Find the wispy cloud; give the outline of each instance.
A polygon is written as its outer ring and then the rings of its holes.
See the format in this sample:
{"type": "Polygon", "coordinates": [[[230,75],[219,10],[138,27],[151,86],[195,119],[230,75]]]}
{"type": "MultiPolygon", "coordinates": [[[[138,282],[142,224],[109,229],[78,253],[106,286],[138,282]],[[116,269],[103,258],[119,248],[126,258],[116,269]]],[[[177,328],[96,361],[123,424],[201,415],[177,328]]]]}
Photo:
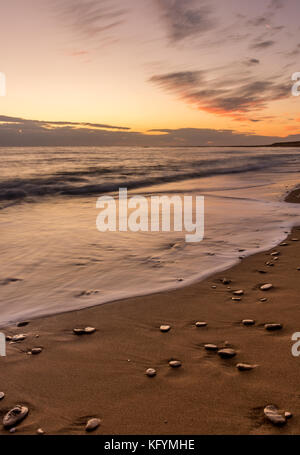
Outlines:
{"type": "Polygon", "coordinates": [[[253,49],[258,49],[256,50],[264,49],[268,48],[274,45],[275,43],[275,41],[271,40],[266,40],[264,41],[260,41],[252,44],[251,47],[253,49]]]}
{"type": "Polygon", "coordinates": [[[119,4],[112,0],[59,0],[56,4],[56,12],[66,26],[70,27],[74,32],[87,39],[93,39],[106,36],[108,32],[124,22],[126,10],[128,9],[120,8],[119,4]]]}
{"type": "Polygon", "coordinates": [[[215,27],[215,21],[213,17],[213,11],[209,2],[202,0],[196,2],[193,0],[155,0],[162,12],[164,20],[166,24],[169,38],[173,43],[184,40],[186,38],[194,36],[212,29],[215,27]]]}
{"type": "Polygon", "coordinates": [[[225,116],[229,116],[237,120],[248,120],[251,113],[264,109],[270,102],[288,97],[290,94],[290,87],[289,80],[285,83],[271,79],[261,80],[249,76],[243,79],[239,75],[226,78],[221,76],[217,79],[212,80],[206,72],[195,71],[186,73],[172,73],[152,76],[149,81],[154,83],[163,89],[176,95],[185,102],[194,105],[200,110],[225,116]]]}

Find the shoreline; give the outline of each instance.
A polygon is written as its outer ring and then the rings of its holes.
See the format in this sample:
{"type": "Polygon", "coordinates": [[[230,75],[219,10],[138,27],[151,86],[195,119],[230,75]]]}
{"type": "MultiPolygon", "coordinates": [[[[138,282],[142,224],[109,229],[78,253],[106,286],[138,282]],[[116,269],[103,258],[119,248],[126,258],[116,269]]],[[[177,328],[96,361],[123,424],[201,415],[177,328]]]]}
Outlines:
{"type": "MultiPolygon", "coordinates": [[[[232,267],[200,281],[172,290],[119,300],[111,303],[31,320],[25,327],[10,326],[1,330],[8,336],[26,334],[26,340],[13,344],[7,343],[7,357],[1,357],[0,388],[6,395],[0,402],[0,417],[17,404],[27,405],[30,415],[17,427],[16,434],[36,434],[37,428],[43,428],[46,434],[85,434],[85,424],[88,418],[95,417],[101,419],[101,425],[94,433],[99,434],[295,434],[300,432],[300,396],[298,392],[300,360],[291,355],[292,334],[300,330],[300,308],[298,302],[300,287],[299,273],[300,229],[295,227],[282,246],[276,246],[277,260],[271,254],[275,249],[251,255],[232,267]],[[275,427],[264,419],[263,407],[274,403],[284,410],[292,412],[293,416],[283,427],[275,427]],[[214,352],[204,350],[205,343],[215,343],[219,348],[228,347],[237,351],[234,359],[222,359],[214,352]],[[74,327],[95,326],[96,333],[78,336],[73,333],[74,327]],[[284,329],[270,333],[263,328],[266,323],[282,323],[284,329]],[[236,365],[239,361],[257,365],[252,371],[238,371],[236,365]],[[171,360],[181,360],[182,367],[174,370],[167,364],[171,360]],[[245,290],[240,301],[233,301],[233,290],[245,290]],[[146,368],[156,368],[157,376],[151,379],[145,375],[146,368]],[[40,346],[43,350],[39,355],[27,355],[28,350],[40,346]],[[260,285],[271,282],[275,288],[265,292],[260,290],[260,285]],[[240,321],[251,318],[257,322],[251,327],[244,326],[240,321]],[[169,324],[172,329],[167,333],[160,333],[160,324],[169,324]],[[205,321],[208,326],[199,328],[194,325],[198,321],[205,321]],[[232,282],[226,285],[221,282],[225,277],[232,282]]],[[[299,202],[300,189],[291,192],[286,198],[287,202],[299,202]]],[[[0,426],[0,434],[10,434],[0,426]]]]}

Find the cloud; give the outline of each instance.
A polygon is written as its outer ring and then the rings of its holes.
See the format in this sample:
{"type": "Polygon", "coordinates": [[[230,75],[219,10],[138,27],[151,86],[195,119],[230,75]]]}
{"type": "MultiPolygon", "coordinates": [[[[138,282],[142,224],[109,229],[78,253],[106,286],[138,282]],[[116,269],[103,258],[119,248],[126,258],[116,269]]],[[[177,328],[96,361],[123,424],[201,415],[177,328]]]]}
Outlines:
{"type": "Polygon", "coordinates": [[[70,27],[74,31],[81,37],[88,39],[94,39],[107,34],[111,30],[124,22],[124,16],[127,10],[118,6],[114,0],[59,0],[56,4],[56,10],[58,15],[66,26],[70,27]]]}
{"type": "Polygon", "coordinates": [[[212,29],[215,27],[215,22],[213,18],[212,9],[209,3],[202,0],[201,5],[193,0],[155,0],[162,12],[167,27],[169,39],[174,43],[184,40],[186,38],[200,34],[212,29]]]}
{"type": "Polygon", "coordinates": [[[269,8],[272,10],[276,10],[280,9],[284,7],[284,4],[285,0],[271,0],[270,5],[269,3],[269,8]]]}
{"type": "Polygon", "coordinates": [[[265,49],[270,47],[274,45],[275,43],[275,41],[271,40],[264,40],[266,41],[262,41],[252,44],[251,48],[254,49],[265,49]]]}
{"type": "Polygon", "coordinates": [[[243,79],[238,75],[227,78],[220,76],[216,79],[212,79],[204,72],[195,71],[186,73],[172,73],[152,76],[149,81],[154,83],[163,89],[178,96],[182,100],[189,104],[195,105],[200,110],[225,116],[229,116],[237,120],[247,120],[252,112],[259,111],[266,107],[271,101],[282,99],[290,96],[290,81],[284,83],[271,79],[261,80],[250,77],[243,79]]]}
{"type": "Polygon", "coordinates": [[[255,58],[250,58],[252,59],[249,59],[244,63],[248,66],[256,65],[260,63],[260,60],[255,58]]]}
{"type": "Polygon", "coordinates": [[[198,128],[160,129],[153,129],[145,133],[130,131],[124,128],[114,127],[110,130],[102,128],[102,124],[48,121],[48,122],[11,117],[0,115],[0,147],[18,146],[22,147],[45,146],[139,146],[152,146],[156,147],[171,146],[200,146],[211,145],[220,146],[259,145],[268,144],[282,140],[300,140],[300,135],[283,138],[256,135],[252,133],[241,133],[228,129],[222,130],[198,128]]]}

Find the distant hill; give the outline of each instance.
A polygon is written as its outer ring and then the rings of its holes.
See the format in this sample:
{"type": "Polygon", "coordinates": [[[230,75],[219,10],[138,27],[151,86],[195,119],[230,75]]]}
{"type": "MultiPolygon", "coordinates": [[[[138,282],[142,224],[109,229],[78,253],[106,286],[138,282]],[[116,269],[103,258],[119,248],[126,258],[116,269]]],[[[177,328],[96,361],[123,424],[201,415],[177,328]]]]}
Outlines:
{"type": "Polygon", "coordinates": [[[300,147],[300,141],[297,141],[293,142],[277,142],[270,145],[273,147],[300,147]]]}

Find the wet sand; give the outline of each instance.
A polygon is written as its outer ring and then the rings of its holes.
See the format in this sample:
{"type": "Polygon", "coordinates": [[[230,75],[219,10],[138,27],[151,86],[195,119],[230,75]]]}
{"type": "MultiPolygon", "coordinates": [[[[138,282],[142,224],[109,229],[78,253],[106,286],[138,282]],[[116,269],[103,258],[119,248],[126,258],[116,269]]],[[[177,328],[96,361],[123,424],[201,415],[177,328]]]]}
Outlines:
{"type": "MultiPolygon", "coordinates": [[[[17,403],[29,407],[29,416],[17,427],[16,434],[35,434],[40,427],[48,434],[85,434],[85,422],[92,417],[101,418],[101,426],[92,434],[295,434],[300,432],[300,357],[292,357],[292,333],[300,331],[300,248],[300,229],[296,227],[286,241],[287,245],[244,259],[235,267],[196,284],[177,290],[124,300],[109,304],[32,321],[25,327],[12,326],[3,330],[7,336],[26,334],[26,340],[13,344],[7,341],[7,357],[0,357],[0,390],[6,394],[0,402],[0,419],[17,403]],[[283,427],[276,427],[265,419],[263,408],[271,403],[294,415],[283,427]],[[207,343],[236,350],[236,357],[224,360],[215,352],[207,352],[203,346],[207,343]],[[97,329],[95,333],[78,336],[73,333],[73,328],[91,326],[97,329]],[[242,362],[258,365],[254,370],[240,372],[235,365],[242,362]],[[270,332],[265,329],[265,323],[283,323],[282,330],[270,332]],[[240,301],[232,301],[234,290],[245,290],[240,301]],[[37,355],[30,355],[26,352],[34,347],[42,347],[43,351],[37,355]],[[181,360],[182,367],[170,368],[169,360],[181,360]],[[157,373],[155,377],[146,377],[145,370],[153,367],[157,373]],[[255,319],[255,325],[245,326],[240,322],[244,319],[255,319]],[[168,324],[172,329],[165,333],[160,332],[160,324],[168,324]],[[274,287],[267,291],[260,290],[260,286],[271,282],[274,287]],[[207,321],[206,327],[196,327],[196,321],[207,321]],[[233,282],[226,285],[220,281],[225,277],[233,282]],[[275,251],[280,253],[277,260],[270,254],[275,251]]],[[[11,434],[0,425],[0,434],[11,434]]]]}

